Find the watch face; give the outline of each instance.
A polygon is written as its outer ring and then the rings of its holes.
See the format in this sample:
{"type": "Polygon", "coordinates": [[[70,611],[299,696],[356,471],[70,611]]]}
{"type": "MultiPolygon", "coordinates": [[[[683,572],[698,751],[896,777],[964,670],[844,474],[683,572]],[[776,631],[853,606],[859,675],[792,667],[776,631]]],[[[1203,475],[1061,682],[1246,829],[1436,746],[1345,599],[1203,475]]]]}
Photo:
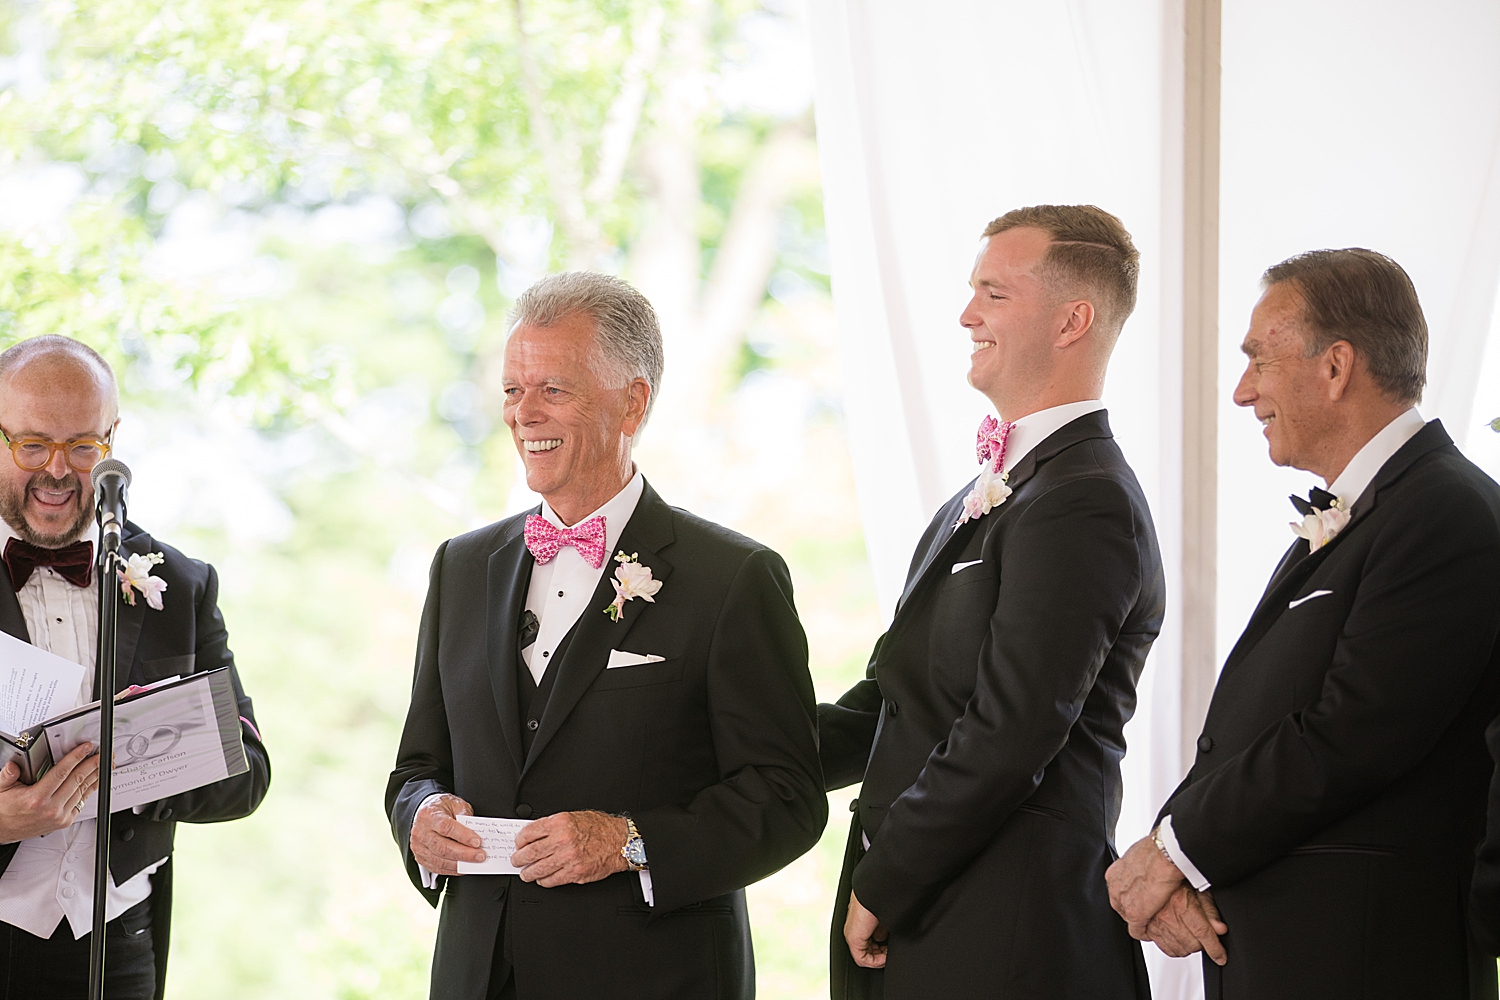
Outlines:
{"type": "Polygon", "coordinates": [[[638,837],[629,839],[625,848],[625,854],[629,862],[634,865],[643,866],[647,863],[643,840],[638,837]]]}

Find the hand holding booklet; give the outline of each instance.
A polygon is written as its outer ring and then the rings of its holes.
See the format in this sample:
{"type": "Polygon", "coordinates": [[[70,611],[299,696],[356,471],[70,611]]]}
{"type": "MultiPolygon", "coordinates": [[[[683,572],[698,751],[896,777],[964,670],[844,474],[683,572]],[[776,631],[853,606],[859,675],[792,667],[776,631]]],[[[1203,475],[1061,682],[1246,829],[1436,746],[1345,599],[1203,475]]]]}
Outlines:
{"type": "MultiPolygon", "coordinates": [[[[244,751],[237,703],[228,667],[223,667],[178,678],[172,678],[116,697],[111,809],[115,811],[130,809],[246,772],[250,768],[244,751]]],[[[85,668],[0,632],[0,764],[14,759],[21,769],[21,780],[30,784],[46,773],[52,762],[84,742],[98,743],[100,731],[99,701],[76,707],[85,668]]],[[[78,818],[94,817],[97,797],[91,796],[78,818]]]]}

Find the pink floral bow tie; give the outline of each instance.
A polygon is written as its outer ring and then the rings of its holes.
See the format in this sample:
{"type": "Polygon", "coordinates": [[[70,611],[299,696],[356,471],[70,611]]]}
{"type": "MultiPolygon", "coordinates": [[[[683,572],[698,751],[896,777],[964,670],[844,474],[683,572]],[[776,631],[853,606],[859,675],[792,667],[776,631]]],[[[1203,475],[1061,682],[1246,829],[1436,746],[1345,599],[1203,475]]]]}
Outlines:
{"type": "Polygon", "coordinates": [[[1009,434],[1015,425],[1010,422],[999,422],[992,416],[985,416],[978,430],[976,444],[977,459],[981,464],[993,460],[993,472],[1000,473],[1003,469],[1006,445],[1009,434]]]}
{"type": "Polygon", "coordinates": [[[539,564],[545,564],[551,561],[565,545],[572,545],[583,559],[596,569],[602,566],[605,555],[606,524],[604,515],[595,516],[570,528],[560,528],[538,515],[528,515],[524,529],[525,543],[539,564]]]}

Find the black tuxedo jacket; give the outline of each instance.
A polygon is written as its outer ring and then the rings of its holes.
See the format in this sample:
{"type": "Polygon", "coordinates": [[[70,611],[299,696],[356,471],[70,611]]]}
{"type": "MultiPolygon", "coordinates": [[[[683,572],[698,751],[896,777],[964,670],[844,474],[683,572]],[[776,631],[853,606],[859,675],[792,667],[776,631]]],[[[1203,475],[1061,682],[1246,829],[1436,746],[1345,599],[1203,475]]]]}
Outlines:
{"type": "MultiPolygon", "coordinates": [[[[1500,766],[1497,767],[1491,781],[1488,800],[1486,833],[1478,851],[1470,897],[1470,920],[1476,942],[1486,954],[1500,956],[1500,766]]],[[[1500,717],[1491,723],[1486,733],[1486,741],[1493,759],[1500,763],[1500,717]]]]}
{"type": "Polygon", "coordinates": [[[1496,965],[1470,946],[1464,910],[1491,766],[1482,737],[1500,693],[1500,488],[1459,453],[1439,423],[1433,420],[1387,461],[1352,508],[1348,526],[1315,553],[1300,539],[1292,546],[1222,669],[1190,772],[1164,808],[1183,850],[1208,880],[1226,924],[1227,966],[1204,963],[1209,998],[1494,998],[1496,965]]]}
{"type": "Polygon", "coordinates": [[[738,534],[666,505],[648,484],[616,548],[638,556],[663,585],[653,602],[629,600],[618,623],[603,612],[614,596],[606,569],[563,654],[529,754],[523,757],[517,682],[517,636],[534,562],[523,539],[524,514],[444,542],[435,559],[419,636],[412,703],[385,799],[413,884],[422,885],[408,842],[415,811],[431,792],[453,792],[484,816],[538,818],[561,811],[592,809],[631,815],[647,845],[656,907],[645,906],[636,873],[618,873],[595,883],[545,888],[510,875],[446,878],[430,994],[444,1000],[484,1000],[504,910],[512,943],[512,968],[519,997],[570,1000],[589,995],[641,998],[745,998],[754,996],[754,970],[743,888],[786,865],[816,843],[826,821],[806,639],[796,614],[788,571],[778,554],[738,534]],[[606,670],[611,649],[664,656],[661,662],[606,670]]]}
{"type": "Polygon", "coordinates": [[[1009,475],[1013,494],[993,512],[955,529],[967,487],[939,511],[919,544],[894,621],[873,652],[866,680],[820,712],[823,763],[830,788],[863,780],[831,933],[834,1000],[873,995],[875,976],[853,965],[841,933],[850,887],[891,932],[883,989],[887,998],[994,995],[1095,1000],[1149,996],[1142,951],[1110,908],[1103,872],[1116,856],[1112,841],[1121,798],[1122,728],[1135,709],[1135,685],[1164,616],[1164,578],[1152,520],[1138,482],[1113,439],[1103,410],[1067,423],[1020,461],[1009,475]],[[874,843],[867,854],[859,846],[861,829],[874,843]]]}
{"type": "MultiPolygon", "coordinates": [[[[168,861],[151,876],[152,935],[157,969],[157,998],[163,996],[170,935],[172,868],[170,859],[177,822],[207,823],[236,819],[252,814],[266,794],[271,778],[269,758],[256,730],[251,699],[244,693],[228,643],[226,626],[217,606],[218,579],[214,568],[156,540],[133,523],[128,523],[121,544],[122,555],[161,552],[166,559],[152,573],[168,582],[161,611],[153,610],[139,594],[134,605],[120,603],[117,633],[117,691],[177,675],[184,675],[229,666],[241,717],[251,723],[241,727],[249,772],[148,805],[140,815],[128,809],[111,815],[110,871],[117,885],[164,858],[168,861]]],[[[8,578],[0,572],[0,630],[30,643],[26,622],[8,578]]],[[[19,844],[0,845],[0,873],[10,864],[19,844]]]]}

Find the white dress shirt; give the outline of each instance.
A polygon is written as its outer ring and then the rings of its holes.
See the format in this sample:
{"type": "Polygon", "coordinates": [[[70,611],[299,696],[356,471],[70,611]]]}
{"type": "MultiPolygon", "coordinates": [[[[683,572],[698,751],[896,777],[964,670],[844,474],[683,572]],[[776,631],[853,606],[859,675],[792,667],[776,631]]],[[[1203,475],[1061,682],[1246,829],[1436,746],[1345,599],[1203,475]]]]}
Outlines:
{"type": "MultiPolygon", "coordinates": [[[[92,928],[94,861],[96,819],[85,819],[52,833],[22,841],[0,879],[0,920],[44,939],[51,936],[65,916],[76,939],[88,934],[92,928]]],[[[75,704],[92,702],[98,635],[97,591],[93,585],[77,588],[49,567],[37,567],[16,595],[33,645],[84,666],[87,670],[75,704]]],[[[110,921],[151,894],[150,875],[166,861],[165,857],[116,887],[111,875],[105,917],[110,921]]],[[[0,519],[0,550],[16,533],[0,519]]],[[[92,526],[83,539],[97,543],[97,526],[92,526]]],[[[0,572],[0,585],[9,585],[9,578],[0,572]]]]}
{"type": "MultiPolygon", "coordinates": [[[[577,523],[599,516],[605,517],[605,557],[601,568],[593,568],[572,545],[564,545],[552,560],[533,567],[525,608],[538,616],[539,630],[535,642],[522,651],[522,656],[535,681],[539,684],[554,652],[585,611],[603,575],[612,574],[616,564],[613,559],[619,540],[643,493],[644,479],[637,470],[627,485],[597,510],[577,523]]],[[[541,506],[541,516],[556,527],[567,527],[544,499],[541,506]]]]}
{"type": "MultiPolygon", "coordinates": [[[[551,561],[533,567],[525,608],[537,615],[539,629],[535,642],[522,650],[521,655],[534,680],[539,684],[558,646],[589,607],[601,577],[614,572],[616,547],[643,494],[644,480],[638,469],[624,488],[598,509],[576,523],[598,516],[605,517],[605,554],[602,566],[596,569],[587,562],[572,545],[564,545],[551,561]]],[[[641,869],[638,873],[646,903],[654,905],[650,871],[641,869]]],[[[541,516],[558,528],[567,527],[544,498],[541,507],[541,516]]],[[[418,864],[424,885],[429,888],[436,887],[436,876],[418,864]]],[[[599,606],[595,613],[603,614],[605,609],[599,606]]],[[[421,805],[436,797],[430,795],[421,805]]]]}
{"type": "MultiPolygon", "coordinates": [[[[1381,469],[1426,423],[1416,408],[1412,407],[1400,414],[1369,440],[1354,456],[1333,482],[1327,486],[1328,492],[1339,498],[1346,512],[1352,508],[1381,469]]],[[[1212,884],[1191,861],[1181,847],[1172,828],[1170,815],[1162,819],[1159,829],[1162,843],[1171,859],[1196,890],[1203,891],[1212,884]]]]}
{"type": "Polygon", "coordinates": [[[1067,424],[1085,415],[1105,408],[1101,400],[1086,400],[1055,406],[1034,412],[1014,422],[1006,442],[1006,451],[1001,472],[1008,473],[1027,455],[1050,436],[1067,424]]]}

